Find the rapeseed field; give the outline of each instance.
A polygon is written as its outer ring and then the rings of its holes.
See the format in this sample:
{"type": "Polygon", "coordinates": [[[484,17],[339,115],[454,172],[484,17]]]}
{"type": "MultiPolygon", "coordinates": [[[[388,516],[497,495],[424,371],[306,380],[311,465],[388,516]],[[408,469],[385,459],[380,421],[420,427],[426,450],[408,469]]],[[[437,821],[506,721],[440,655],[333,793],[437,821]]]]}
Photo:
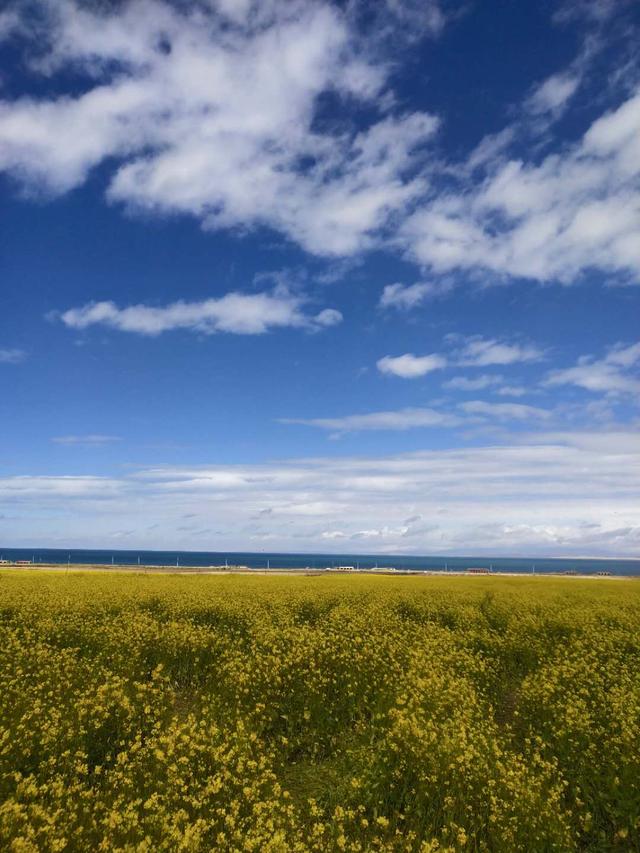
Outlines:
{"type": "Polygon", "coordinates": [[[497,851],[640,851],[640,582],[536,578],[194,577],[73,573],[21,573],[0,571],[0,849],[20,853],[47,851],[353,851],[497,851]]]}

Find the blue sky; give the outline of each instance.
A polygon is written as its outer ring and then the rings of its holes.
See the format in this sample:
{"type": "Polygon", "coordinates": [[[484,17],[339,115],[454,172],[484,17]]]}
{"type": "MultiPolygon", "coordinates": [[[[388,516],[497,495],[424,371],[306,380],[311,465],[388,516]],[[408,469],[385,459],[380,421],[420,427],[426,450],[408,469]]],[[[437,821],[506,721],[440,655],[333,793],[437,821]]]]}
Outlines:
{"type": "Polygon", "coordinates": [[[640,396],[640,72],[637,58],[640,6],[623,0],[516,3],[234,0],[95,2],[16,0],[0,10],[0,379],[4,409],[0,458],[0,541],[5,545],[391,553],[461,553],[640,556],[638,403],[640,396]]]}

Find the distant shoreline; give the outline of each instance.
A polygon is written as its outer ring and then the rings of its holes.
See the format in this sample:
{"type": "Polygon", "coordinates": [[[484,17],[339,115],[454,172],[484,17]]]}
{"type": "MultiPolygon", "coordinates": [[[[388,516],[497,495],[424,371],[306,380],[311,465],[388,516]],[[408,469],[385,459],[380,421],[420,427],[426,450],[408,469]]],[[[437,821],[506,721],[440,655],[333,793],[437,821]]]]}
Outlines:
{"type": "Polygon", "coordinates": [[[28,563],[5,562],[0,565],[0,570],[38,572],[80,573],[84,572],[136,574],[222,576],[226,575],[283,576],[336,576],[401,577],[470,577],[474,578],[501,577],[540,578],[599,580],[640,580],[640,574],[590,574],[550,571],[527,572],[505,571],[477,571],[460,569],[454,570],[435,569],[389,570],[356,569],[345,571],[327,568],[319,569],[307,567],[295,568],[252,568],[244,566],[232,566],[226,567],[214,566],[192,567],[169,566],[136,564],[124,564],[28,563]]]}

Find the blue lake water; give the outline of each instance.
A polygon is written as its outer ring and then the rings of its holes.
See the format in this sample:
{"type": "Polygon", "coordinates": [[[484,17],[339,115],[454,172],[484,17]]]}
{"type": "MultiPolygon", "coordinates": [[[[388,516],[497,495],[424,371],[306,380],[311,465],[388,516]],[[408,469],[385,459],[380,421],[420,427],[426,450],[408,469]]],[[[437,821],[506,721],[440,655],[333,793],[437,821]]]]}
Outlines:
{"type": "Polygon", "coordinates": [[[594,574],[601,571],[608,571],[615,575],[640,575],[640,561],[624,559],[529,558],[449,556],[405,556],[360,554],[356,555],[271,553],[119,550],[21,549],[0,547],[0,560],[29,560],[35,563],[66,564],[126,565],[173,566],[199,568],[224,565],[243,565],[254,569],[279,568],[293,569],[320,568],[349,564],[364,569],[387,566],[409,571],[440,570],[460,571],[473,567],[491,568],[495,572],[517,572],[554,573],[574,570],[582,574],[594,574]]]}

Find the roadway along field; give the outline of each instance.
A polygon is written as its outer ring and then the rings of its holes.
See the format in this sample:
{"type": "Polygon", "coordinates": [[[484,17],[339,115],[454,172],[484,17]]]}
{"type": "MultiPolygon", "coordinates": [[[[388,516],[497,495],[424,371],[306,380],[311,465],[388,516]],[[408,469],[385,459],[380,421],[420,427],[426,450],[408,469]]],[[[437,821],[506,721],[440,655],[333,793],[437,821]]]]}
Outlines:
{"type": "Polygon", "coordinates": [[[175,575],[0,571],[0,849],[12,851],[268,851],[492,851],[640,851],[640,585],[636,581],[521,578],[179,576],[175,575]]]}

